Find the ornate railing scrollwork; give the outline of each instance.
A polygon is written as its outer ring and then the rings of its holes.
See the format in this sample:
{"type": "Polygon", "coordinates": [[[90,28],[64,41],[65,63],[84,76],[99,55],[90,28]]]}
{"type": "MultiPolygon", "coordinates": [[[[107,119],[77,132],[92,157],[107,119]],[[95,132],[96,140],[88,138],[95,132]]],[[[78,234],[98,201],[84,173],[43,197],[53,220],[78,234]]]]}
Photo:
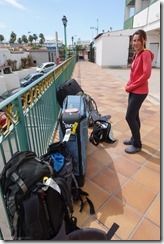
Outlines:
{"type": "Polygon", "coordinates": [[[10,127],[12,124],[16,124],[18,121],[18,110],[14,109],[16,106],[15,104],[10,104],[5,107],[3,112],[0,112],[0,133],[1,137],[2,135],[4,136],[9,132],[10,128],[10,127]]]}

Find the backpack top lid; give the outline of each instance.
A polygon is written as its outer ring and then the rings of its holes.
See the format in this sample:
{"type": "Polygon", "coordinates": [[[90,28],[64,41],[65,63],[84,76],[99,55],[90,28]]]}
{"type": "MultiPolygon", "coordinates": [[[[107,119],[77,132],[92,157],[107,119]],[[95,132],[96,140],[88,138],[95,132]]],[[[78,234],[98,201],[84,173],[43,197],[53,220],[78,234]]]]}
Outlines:
{"type": "Polygon", "coordinates": [[[40,180],[45,176],[51,177],[50,176],[54,174],[53,169],[46,161],[44,161],[39,159],[34,152],[30,151],[21,151],[23,152],[17,151],[12,157],[3,168],[0,178],[0,182],[4,195],[8,191],[9,186],[12,185],[12,190],[16,193],[19,188],[19,192],[21,195],[25,193],[32,185],[40,180]],[[15,188],[16,192],[14,190],[15,188]]]}
{"type": "Polygon", "coordinates": [[[70,109],[74,111],[76,110],[76,112],[71,112],[73,113],[77,113],[81,116],[80,117],[86,116],[86,104],[84,98],[82,96],[74,95],[68,95],[64,100],[63,105],[62,114],[68,111],[68,108],[70,111],[70,109]]]}

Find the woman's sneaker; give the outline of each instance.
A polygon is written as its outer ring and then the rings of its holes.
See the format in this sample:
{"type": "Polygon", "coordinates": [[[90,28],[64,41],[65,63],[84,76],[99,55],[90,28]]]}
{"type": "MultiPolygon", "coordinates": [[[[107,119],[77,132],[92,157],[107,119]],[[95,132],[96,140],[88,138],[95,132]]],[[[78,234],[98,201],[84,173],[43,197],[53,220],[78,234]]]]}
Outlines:
{"type": "Polygon", "coordinates": [[[130,147],[125,149],[125,152],[131,154],[138,152],[142,151],[141,150],[141,148],[137,148],[132,145],[130,147]]]}
{"type": "Polygon", "coordinates": [[[132,145],[132,140],[130,139],[128,140],[124,140],[123,143],[125,145],[132,145]]]}

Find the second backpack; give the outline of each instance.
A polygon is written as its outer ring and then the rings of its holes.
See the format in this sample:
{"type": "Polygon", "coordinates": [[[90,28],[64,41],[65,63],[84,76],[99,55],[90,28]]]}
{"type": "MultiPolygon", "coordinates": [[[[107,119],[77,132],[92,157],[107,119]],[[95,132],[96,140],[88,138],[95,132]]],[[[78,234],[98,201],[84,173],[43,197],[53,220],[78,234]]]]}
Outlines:
{"type": "Polygon", "coordinates": [[[59,85],[56,89],[56,94],[57,100],[61,108],[63,106],[63,102],[67,95],[75,95],[79,92],[83,92],[82,88],[81,87],[78,82],[74,79],[69,79],[71,80],[67,80],[63,83],[59,85]]]}

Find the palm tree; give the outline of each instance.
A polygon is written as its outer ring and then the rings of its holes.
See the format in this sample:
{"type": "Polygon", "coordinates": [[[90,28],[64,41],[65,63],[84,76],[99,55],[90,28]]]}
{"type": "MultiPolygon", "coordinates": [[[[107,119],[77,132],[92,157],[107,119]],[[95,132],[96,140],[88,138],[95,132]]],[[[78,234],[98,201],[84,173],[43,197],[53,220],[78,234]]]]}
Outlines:
{"type": "Polygon", "coordinates": [[[20,45],[22,42],[22,38],[18,38],[18,40],[17,40],[20,45]]]}
{"type": "Polygon", "coordinates": [[[40,41],[39,42],[42,46],[45,41],[45,38],[43,34],[41,32],[39,35],[40,41]]]}
{"type": "Polygon", "coordinates": [[[4,36],[0,34],[0,42],[3,42],[4,40],[4,36]]]}
{"type": "Polygon", "coordinates": [[[38,37],[36,34],[33,34],[33,38],[35,41],[35,45],[36,43],[36,39],[37,41],[38,37]]]}
{"type": "Polygon", "coordinates": [[[22,41],[27,44],[28,42],[27,36],[26,35],[22,35],[22,41]]]}
{"type": "Polygon", "coordinates": [[[16,35],[12,30],[12,34],[11,32],[9,43],[14,44],[14,43],[16,39],[16,35]]]}
{"type": "Polygon", "coordinates": [[[34,39],[32,35],[29,35],[28,39],[32,46],[33,39],[34,39]]]}

